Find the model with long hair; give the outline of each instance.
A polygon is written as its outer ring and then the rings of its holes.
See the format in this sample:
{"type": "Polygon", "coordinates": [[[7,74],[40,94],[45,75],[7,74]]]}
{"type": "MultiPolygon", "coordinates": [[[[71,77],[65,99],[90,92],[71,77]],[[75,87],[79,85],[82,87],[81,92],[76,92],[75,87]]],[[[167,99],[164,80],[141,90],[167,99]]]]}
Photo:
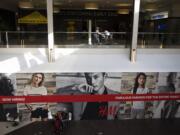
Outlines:
{"type": "MultiPolygon", "coordinates": [[[[147,77],[145,73],[140,73],[136,76],[134,86],[132,90],[132,93],[135,94],[145,94],[149,93],[149,90],[145,87],[146,83],[146,79],[147,77]]],[[[132,105],[131,114],[131,118],[134,119],[141,119],[145,118],[145,101],[133,101],[132,105]]]]}
{"type": "MultiPolygon", "coordinates": [[[[45,77],[43,73],[34,73],[32,76],[30,81],[28,85],[26,86],[24,91],[24,95],[32,96],[39,95],[47,95],[47,91],[46,87],[43,86],[43,84],[45,77]]],[[[46,121],[48,117],[48,104],[46,103],[32,103],[30,104],[26,104],[26,106],[31,112],[31,119],[32,121],[36,121],[40,118],[44,121],[46,121]]]]}

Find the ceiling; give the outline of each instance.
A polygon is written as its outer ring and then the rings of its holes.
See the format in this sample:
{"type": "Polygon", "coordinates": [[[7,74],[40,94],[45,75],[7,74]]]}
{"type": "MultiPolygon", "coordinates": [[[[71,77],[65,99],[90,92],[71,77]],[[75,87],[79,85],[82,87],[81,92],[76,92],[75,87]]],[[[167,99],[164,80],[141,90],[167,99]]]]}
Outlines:
{"type": "Polygon", "coordinates": [[[73,9],[84,9],[85,7],[85,5],[92,3],[96,5],[98,9],[115,9],[113,10],[120,8],[131,8],[133,4],[133,1],[131,0],[54,0],[54,6],[60,6],[60,8],[73,9]],[[58,5],[55,4],[59,2],[60,5],[56,4],[58,5]],[[119,4],[125,4],[123,5],[117,5],[119,4]]]}
{"type": "MultiPolygon", "coordinates": [[[[54,0],[54,9],[60,9],[58,10],[65,9],[85,9],[86,4],[90,4],[90,6],[95,7],[100,10],[114,10],[125,9],[132,10],[133,0],[54,0]]],[[[144,11],[148,11],[148,7],[150,9],[149,11],[157,10],[162,9],[168,9],[173,4],[180,3],[179,0],[141,0],[141,10],[144,11]]],[[[18,9],[20,1],[21,2],[26,2],[30,3],[32,7],[30,8],[46,8],[46,0],[1,0],[0,3],[0,8],[4,8],[10,10],[16,11],[18,9]]]]}

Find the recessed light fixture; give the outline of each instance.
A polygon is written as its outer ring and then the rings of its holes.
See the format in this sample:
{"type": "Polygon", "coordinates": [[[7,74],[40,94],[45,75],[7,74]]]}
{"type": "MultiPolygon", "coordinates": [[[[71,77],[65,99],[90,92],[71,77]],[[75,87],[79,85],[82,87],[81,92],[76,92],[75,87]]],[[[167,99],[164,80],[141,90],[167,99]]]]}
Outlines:
{"type": "Polygon", "coordinates": [[[53,9],[53,13],[59,13],[60,11],[61,10],[57,7],[54,7],[53,9]]]}
{"type": "Polygon", "coordinates": [[[129,14],[129,9],[120,9],[116,12],[119,14],[129,14]]]}
{"type": "Polygon", "coordinates": [[[63,4],[58,0],[54,0],[53,5],[58,6],[63,4]]]}
{"type": "Polygon", "coordinates": [[[144,0],[144,2],[153,3],[159,1],[157,0],[144,0]]]}
{"type": "Polygon", "coordinates": [[[157,5],[152,3],[148,3],[150,4],[146,4],[145,7],[145,11],[156,11],[157,9],[157,5]]]}
{"type": "Polygon", "coordinates": [[[97,3],[85,3],[85,9],[94,10],[98,9],[98,7],[97,3]]]}
{"type": "Polygon", "coordinates": [[[116,4],[115,5],[115,6],[120,7],[129,7],[133,5],[130,3],[118,3],[116,4]]]}
{"type": "Polygon", "coordinates": [[[33,8],[33,6],[32,2],[28,1],[20,1],[19,4],[19,8],[33,8]]]}

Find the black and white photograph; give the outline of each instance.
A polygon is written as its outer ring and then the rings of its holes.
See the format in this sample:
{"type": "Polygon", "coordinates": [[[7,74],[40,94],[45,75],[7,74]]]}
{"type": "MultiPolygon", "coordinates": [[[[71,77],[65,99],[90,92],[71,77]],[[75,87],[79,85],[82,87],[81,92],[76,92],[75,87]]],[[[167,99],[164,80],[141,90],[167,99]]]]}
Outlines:
{"type": "MultiPolygon", "coordinates": [[[[16,92],[16,79],[15,74],[9,74],[1,73],[0,76],[0,96],[14,96],[16,92]]],[[[17,119],[17,104],[0,104],[0,121],[15,121],[13,120],[17,119]]]]}
{"type": "MultiPolygon", "coordinates": [[[[62,95],[87,95],[85,94],[94,95],[99,95],[116,94],[120,94],[121,92],[121,73],[115,73],[95,72],[87,72],[83,73],[63,73],[57,74],[56,79],[57,94],[62,95]]],[[[72,119],[75,120],[111,120],[116,119],[118,118],[120,102],[114,102],[108,101],[110,102],[83,102],[63,103],[59,103],[57,106],[60,110],[72,113],[72,119]],[[110,108],[113,109],[113,113],[110,113],[110,108]]]]}
{"type": "MultiPolygon", "coordinates": [[[[165,73],[158,73],[158,80],[156,89],[156,93],[179,93],[180,87],[180,73],[178,72],[167,72],[165,73]]],[[[170,118],[180,118],[180,106],[179,108],[180,103],[179,100],[162,100],[160,101],[154,101],[154,118],[161,118],[165,119],[170,118]]]]}

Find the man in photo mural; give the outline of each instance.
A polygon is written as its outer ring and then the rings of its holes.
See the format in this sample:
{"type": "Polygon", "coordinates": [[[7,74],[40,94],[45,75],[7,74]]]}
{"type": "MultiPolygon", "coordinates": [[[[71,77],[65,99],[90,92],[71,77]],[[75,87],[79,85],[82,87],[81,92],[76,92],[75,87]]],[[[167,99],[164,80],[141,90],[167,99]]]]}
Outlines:
{"type": "MultiPolygon", "coordinates": [[[[180,104],[178,100],[161,100],[163,101],[159,101],[155,102],[154,107],[154,118],[161,118],[165,119],[172,118],[179,118],[180,116],[180,104]]],[[[177,75],[179,74],[176,72],[171,72],[167,75],[166,82],[166,86],[160,86],[157,88],[157,92],[160,93],[179,93],[177,92],[179,88],[178,84],[179,86],[179,77],[177,75]]]]}
{"type": "MultiPolygon", "coordinates": [[[[162,109],[161,110],[161,118],[174,118],[177,110],[178,109],[178,105],[176,101],[174,100],[168,100],[164,102],[164,105],[162,109]]],[[[175,86],[175,82],[177,74],[178,73],[175,73],[171,72],[167,77],[167,89],[169,93],[174,93],[176,89],[175,86]]]]}
{"type": "MultiPolygon", "coordinates": [[[[110,102],[74,102],[72,103],[73,107],[73,116],[74,120],[110,120],[114,119],[118,117],[119,109],[119,102],[114,102],[108,101],[110,102]]],[[[100,95],[117,94],[119,93],[112,90],[111,90],[105,86],[105,82],[107,75],[106,73],[102,72],[95,72],[91,73],[84,73],[86,81],[86,83],[84,84],[74,85],[68,86],[61,88],[60,87],[57,91],[58,94],[67,94],[67,93],[71,95],[83,94],[100,95]]]]}

